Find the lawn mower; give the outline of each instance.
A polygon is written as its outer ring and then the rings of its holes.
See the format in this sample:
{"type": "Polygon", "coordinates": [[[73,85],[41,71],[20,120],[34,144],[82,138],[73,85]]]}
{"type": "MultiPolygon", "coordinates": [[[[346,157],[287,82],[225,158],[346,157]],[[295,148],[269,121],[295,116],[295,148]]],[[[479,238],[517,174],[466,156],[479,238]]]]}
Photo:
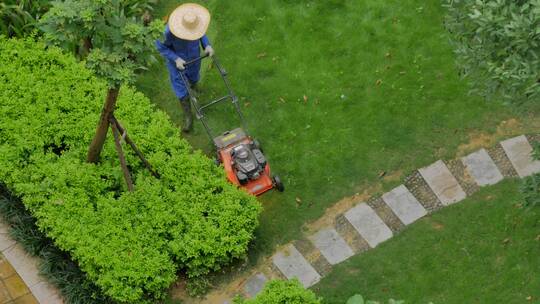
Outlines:
{"type": "MultiPolygon", "coordinates": [[[[229,181],[250,193],[257,196],[262,194],[274,188],[281,192],[284,192],[284,186],[279,177],[271,174],[270,167],[259,142],[255,140],[248,134],[244,117],[238,103],[238,98],[233,92],[227,77],[227,73],[221,66],[216,57],[211,56],[212,62],[221,76],[227,90],[227,95],[216,99],[201,105],[198,101],[183,72],[179,72],[181,79],[185,83],[189,95],[189,99],[195,112],[196,117],[203,125],[216,151],[216,164],[222,164],[224,168],[229,181]],[[220,136],[215,136],[209,126],[205,116],[204,110],[212,106],[225,101],[231,101],[236,111],[242,126],[229,131],[225,131],[220,136]]],[[[185,67],[209,57],[205,55],[185,63],[185,67]]]]}

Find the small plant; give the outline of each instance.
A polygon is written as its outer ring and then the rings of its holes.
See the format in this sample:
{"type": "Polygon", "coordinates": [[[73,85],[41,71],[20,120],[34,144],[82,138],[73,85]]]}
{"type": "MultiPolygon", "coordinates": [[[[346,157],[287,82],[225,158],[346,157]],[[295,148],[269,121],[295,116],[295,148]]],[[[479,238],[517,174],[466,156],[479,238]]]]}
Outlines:
{"type": "Polygon", "coordinates": [[[237,296],[234,300],[233,304],[278,304],[282,303],[293,304],[321,304],[321,299],[319,298],[310,290],[305,289],[297,279],[287,281],[281,280],[273,280],[267,283],[262,291],[253,299],[243,299],[237,296]]]}
{"type": "Polygon", "coordinates": [[[501,0],[497,1],[485,0],[470,1],[466,0],[445,0],[444,3],[448,10],[446,25],[451,33],[462,72],[472,80],[474,85],[474,91],[489,97],[495,94],[502,94],[509,102],[537,101],[540,96],[540,34],[540,0],[501,0]]]}
{"type": "Polygon", "coordinates": [[[31,33],[35,28],[39,17],[49,9],[50,1],[44,0],[5,0],[0,2],[0,34],[3,34],[9,37],[22,37],[31,33]]]}
{"type": "MultiPolygon", "coordinates": [[[[347,304],[380,304],[380,302],[376,301],[368,300],[364,300],[364,299],[361,295],[357,294],[348,299],[346,303],[347,304]]],[[[388,302],[388,304],[404,304],[405,302],[401,300],[397,300],[391,299],[388,302]]]]}

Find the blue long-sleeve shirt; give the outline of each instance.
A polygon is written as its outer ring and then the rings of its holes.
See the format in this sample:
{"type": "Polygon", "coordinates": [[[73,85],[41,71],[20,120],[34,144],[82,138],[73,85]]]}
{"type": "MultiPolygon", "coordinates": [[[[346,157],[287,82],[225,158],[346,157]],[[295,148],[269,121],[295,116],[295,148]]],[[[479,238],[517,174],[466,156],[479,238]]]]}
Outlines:
{"type": "Polygon", "coordinates": [[[210,45],[209,40],[205,34],[200,40],[191,41],[185,40],[178,38],[171,33],[168,24],[165,29],[164,36],[164,42],[157,40],[156,42],[156,46],[161,55],[167,59],[173,62],[180,57],[186,61],[196,58],[200,56],[200,52],[199,43],[203,49],[210,45]]]}
{"type": "MultiPolygon", "coordinates": [[[[167,25],[164,33],[164,41],[162,42],[158,40],[156,42],[156,46],[161,55],[167,60],[167,67],[172,88],[178,98],[183,99],[189,94],[179,74],[180,72],[177,68],[175,63],[176,59],[181,58],[186,62],[198,58],[200,55],[200,47],[205,48],[210,45],[209,39],[205,35],[198,40],[192,41],[185,40],[178,38],[171,33],[169,27],[167,25]]],[[[186,69],[182,72],[184,74],[191,84],[199,82],[201,61],[199,61],[186,67],[186,69]]]]}

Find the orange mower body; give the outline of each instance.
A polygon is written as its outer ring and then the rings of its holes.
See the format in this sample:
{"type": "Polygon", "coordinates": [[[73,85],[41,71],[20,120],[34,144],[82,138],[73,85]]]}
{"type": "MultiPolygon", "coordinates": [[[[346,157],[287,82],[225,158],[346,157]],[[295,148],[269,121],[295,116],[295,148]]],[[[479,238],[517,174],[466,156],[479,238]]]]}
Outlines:
{"type": "Polygon", "coordinates": [[[258,196],[274,188],[283,192],[283,185],[278,177],[271,175],[270,165],[264,158],[260,144],[245,133],[240,127],[231,131],[227,131],[222,135],[213,139],[217,149],[218,162],[222,164],[226,173],[228,180],[251,194],[258,196]],[[247,160],[252,161],[257,164],[252,167],[251,174],[243,174],[243,168],[237,163],[243,160],[238,155],[243,152],[247,152],[247,160]]]}

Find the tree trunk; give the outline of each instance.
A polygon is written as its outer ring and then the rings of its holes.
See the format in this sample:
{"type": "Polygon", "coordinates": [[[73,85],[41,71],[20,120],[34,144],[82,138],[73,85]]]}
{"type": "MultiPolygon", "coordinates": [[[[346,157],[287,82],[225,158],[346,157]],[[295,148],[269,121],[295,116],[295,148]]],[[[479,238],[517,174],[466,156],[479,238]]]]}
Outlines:
{"type": "Polygon", "coordinates": [[[109,119],[114,112],[115,107],[119,91],[119,87],[115,87],[113,88],[109,88],[105,102],[97,128],[96,133],[89,148],[87,158],[87,162],[96,163],[98,160],[104,144],[108,130],[109,124],[109,119]]]}

